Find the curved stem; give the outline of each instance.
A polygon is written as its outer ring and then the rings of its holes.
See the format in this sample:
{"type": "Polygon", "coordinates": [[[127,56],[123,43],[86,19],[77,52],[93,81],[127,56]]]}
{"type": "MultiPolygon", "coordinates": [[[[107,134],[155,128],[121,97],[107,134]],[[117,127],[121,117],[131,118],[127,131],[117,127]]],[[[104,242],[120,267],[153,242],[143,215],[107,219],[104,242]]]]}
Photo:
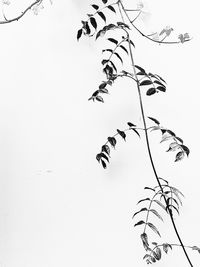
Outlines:
{"type": "MultiPolygon", "coordinates": [[[[154,174],[158,184],[162,193],[164,193],[163,190],[162,186],[159,179],[155,166],[152,156],[149,140],[147,127],[145,117],[144,109],[141,92],[140,88],[140,84],[138,79],[137,76],[134,62],[132,50],[130,40],[129,34],[127,33],[128,34],[129,48],[131,60],[131,63],[133,68],[133,72],[136,79],[140,106],[142,117],[144,128],[146,143],[149,157],[154,174]]],[[[167,200],[164,194],[163,194],[163,196],[166,204],[166,208],[169,213],[170,217],[173,227],[181,246],[186,257],[188,261],[190,266],[193,267],[193,266],[187,253],[184,246],[180,236],[177,229],[176,225],[173,218],[172,210],[168,207],[167,202],[167,200]]]]}

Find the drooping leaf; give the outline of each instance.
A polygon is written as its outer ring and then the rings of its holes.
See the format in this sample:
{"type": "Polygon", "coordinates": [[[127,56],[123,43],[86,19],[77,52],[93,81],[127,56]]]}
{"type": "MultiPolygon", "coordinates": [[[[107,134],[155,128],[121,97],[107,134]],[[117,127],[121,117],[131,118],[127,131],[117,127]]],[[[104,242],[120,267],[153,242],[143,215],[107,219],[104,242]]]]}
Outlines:
{"type": "Polygon", "coordinates": [[[161,258],[161,250],[158,246],[154,251],[154,253],[153,254],[156,259],[156,260],[160,260],[161,258]]]}
{"type": "Polygon", "coordinates": [[[171,185],[171,190],[172,188],[173,192],[177,192],[178,193],[183,197],[185,197],[183,193],[178,189],[172,186],[171,185]]]}
{"type": "Polygon", "coordinates": [[[167,211],[168,209],[172,211],[172,208],[175,209],[179,216],[179,212],[178,208],[171,204],[169,204],[166,208],[167,211]]]}
{"type": "Polygon", "coordinates": [[[159,79],[165,83],[166,83],[166,82],[162,77],[157,74],[156,75],[159,79]]]}
{"type": "Polygon", "coordinates": [[[104,21],[106,24],[106,18],[103,12],[100,11],[96,13],[98,13],[98,14],[104,21]]]}
{"type": "Polygon", "coordinates": [[[155,80],[154,83],[158,84],[163,87],[167,87],[164,85],[162,84],[164,83],[159,82],[161,81],[155,80]]]}
{"type": "Polygon", "coordinates": [[[127,49],[122,45],[118,46],[123,49],[127,54],[129,54],[127,49]]]}
{"type": "Polygon", "coordinates": [[[82,35],[83,31],[83,29],[79,29],[77,33],[77,38],[78,42],[79,40],[82,35]]]}
{"type": "Polygon", "coordinates": [[[86,34],[89,35],[90,35],[91,31],[90,28],[87,21],[86,23],[85,21],[85,26],[86,34]]]}
{"type": "Polygon", "coordinates": [[[144,189],[146,189],[151,190],[155,192],[155,189],[148,187],[144,187],[144,189]]]}
{"type": "Polygon", "coordinates": [[[110,147],[109,146],[105,144],[104,146],[103,144],[101,151],[104,152],[109,156],[110,154],[110,147]]]}
{"type": "Polygon", "coordinates": [[[119,54],[116,52],[113,54],[116,55],[123,65],[123,61],[119,54]]]}
{"type": "Polygon", "coordinates": [[[159,213],[154,209],[150,209],[149,211],[151,212],[159,218],[159,219],[163,221],[163,219],[159,213]]]}
{"type": "Polygon", "coordinates": [[[134,227],[140,225],[141,225],[146,223],[142,220],[138,222],[134,225],[134,227]]]}
{"type": "Polygon", "coordinates": [[[99,102],[105,103],[104,102],[104,101],[102,97],[98,95],[98,97],[97,95],[95,99],[99,102]]]}
{"type": "Polygon", "coordinates": [[[176,136],[174,132],[172,131],[167,129],[166,132],[170,134],[172,136],[176,136]]]}
{"type": "Polygon", "coordinates": [[[176,136],[176,138],[179,142],[183,144],[183,140],[180,138],[176,136]]]}
{"type": "Polygon", "coordinates": [[[113,148],[115,148],[115,146],[117,142],[115,138],[113,137],[108,137],[108,142],[110,143],[113,148]]]}
{"type": "Polygon", "coordinates": [[[170,247],[168,243],[163,243],[162,247],[163,245],[163,250],[167,255],[168,251],[169,246],[170,247]]]}
{"type": "Polygon", "coordinates": [[[129,127],[136,127],[136,125],[130,122],[127,123],[129,127]]]}
{"type": "Polygon", "coordinates": [[[135,46],[132,40],[130,40],[130,44],[135,48],[135,46]]]}
{"type": "Polygon", "coordinates": [[[103,59],[101,63],[103,65],[104,65],[110,61],[106,59],[103,59]]]}
{"type": "Polygon", "coordinates": [[[104,88],[103,89],[99,89],[99,93],[103,93],[108,94],[108,89],[104,88]]]}
{"type": "Polygon", "coordinates": [[[116,73],[117,73],[117,69],[114,63],[110,60],[111,61],[109,61],[116,73]]]}
{"type": "Polygon", "coordinates": [[[130,29],[128,25],[126,23],[122,22],[117,22],[117,24],[119,27],[126,28],[130,29]]]}
{"type": "Polygon", "coordinates": [[[140,85],[140,86],[151,85],[152,83],[152,81],[150,80],[145,80],[141,82],[140,85]]]}
{"type": "Polygon", "coordinates": [[[101,153],[97,154],[96,157],[97,161],[100,161],[101,157],[101,153]]]}
{"type": "Polygon", "coordinates": [[[101,159],[101,163],[104,169],[108,168],[107,167],[107,166],[104,160],[101,159]]]}
{"type": "Polygon", "coordinates": [[[97,153],[96,158],[99,162],[102,158],[108,161],[109,163],[109,159],[108,156],[107,156],[103,153],[102,152],[98,154],[97,153]]]}
{"type": "Polygon", "coordinates": [[[90,5],[96,10],[100,9],[99,8],[99,6],[95,4],[90,5]]]}
{"type": "Polygon", "coordinates": [[[144,248],[146,249],[144,250],[148,250],[149,247],[148,238],[147,234],[144,232],[140,235],[144,248]]]}
{"type": "Polygon", "coordinates": [[[118,41],[116,39],[112,38],[108,38],[109,41],[112,42],[117,45],[118,43],[118,41]]]}
{"type": "Polygon", "coordinates": [[[125,140],[126,140],[126,136],[125,132],[118,129],[117,130],[118,134],[125,140]]]}
{"type": "Polygon", "coordinates": [[[159,125],[160,123],[158,120],[152,117],[148,117],[149,119],[153,121],[157,124],[159,125]]]}
{"type": "Polygon", "coordinates": [[[184,152],[182,151],[178,152],[176,155],[175,162],[182,160],[184,157],[184,152]]]}
{"type": "Polygon", "coordinates": [[[109,9],[115,13],[116,13],[116,12],[115,8],[111,5],[107,6],[108,10],[109,9]]]}
{"type": "Polygon", "coordinates": [[[147,198],[139,200],[137,204],[138,204],[144,201],[150,201],[150,198],[147,198]]]}
{"type": "Polygon", "coordinates": [[[190,151],[188,147],[184,145],[180,145],[183,149],[187,156],[189,156],[190,151]]]}
{"type": "Polygon", "coordinates": [[[131,128],[131,130],[133,130],[140,138],[140,135],[138,131],[134,128],[131,128]]]}
{"type": "Polygon", "coordinates": [[[193,246],[192,249],[193,250],[199,251],[197,252],[200,253],[200,248],[196,246],[193,246]]]}
{"type": "Polygon", "coordinates": [[[158,230],[152,223],[148,222],[147,225],[156,233],[161,237],[161,236],[158,230]]]}
{"type": "Polygon", "coordinates": [[[143,72],[141,73],[146,74],[145,70],[141,67],[137,65],[135,65],[136,68],[140,70],[140,72],[143,72]]]}
{"type": "Polygon", "coordinates": [[[152,95],[156,93],[156,89],[155,88],[151,88],[147,90],[146,95],[150,96],[151,95],[152,95]]]}
{"type": "Polygon", "coordinates": [[[156,89],[160,90],[158,91],[166,92],[166,87],[160,86],[159,85],[156,89]]]}
{"type": "Polygon", "coordinates": [[[113,53],[113,50],[111,49],[104,49],[103,48],[102,53],[106,52],[110,52],[113,53]]]}
{"type": "Polygon", "coordinates": [[[147,211],[147,208],[143,208],[133,214],[132,218],[133,218],[138,214],[144,211],[147,211]]]}
{"type": "Polygon", "coordinates": [[[102,0],[102,1],[105,5],[108,1],[109,0],[102,0]]]}
{"type": "Polygon", "coordinates": [[[91,25],[93,26],[96,31],[97,28],[97,23],[95,18],[93,17],[91,17],[90,20],[91,25]]]}

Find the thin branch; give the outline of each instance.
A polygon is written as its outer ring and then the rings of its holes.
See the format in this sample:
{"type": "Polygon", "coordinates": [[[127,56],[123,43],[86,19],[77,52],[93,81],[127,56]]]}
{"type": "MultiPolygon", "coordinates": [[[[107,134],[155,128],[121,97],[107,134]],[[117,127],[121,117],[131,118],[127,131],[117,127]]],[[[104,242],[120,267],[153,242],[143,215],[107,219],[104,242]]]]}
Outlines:
{"type": "Polygon", "coordinates": [[[36,5],[42,3],[43,0],[37,0],[34,2],[24,10],[21,14],[21,15],[18,16],[12,19],[8,19],[5,17],[5,13],[4,16],[5,20],[4,21],[0,21],[0,24],[6,24],[14,22],[19,20],[30,10],[36,5]]]}

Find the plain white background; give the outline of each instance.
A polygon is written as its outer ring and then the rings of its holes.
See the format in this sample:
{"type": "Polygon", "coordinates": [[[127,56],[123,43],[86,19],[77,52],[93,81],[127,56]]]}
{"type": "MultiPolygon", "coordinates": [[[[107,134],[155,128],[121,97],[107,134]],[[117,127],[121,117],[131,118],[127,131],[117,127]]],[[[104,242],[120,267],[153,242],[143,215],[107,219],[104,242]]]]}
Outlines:
{"type": "MultiPolygon", "coordinates": [[[[76,33],[81,26],[80,20],[85,18],[85,14],[91,11],[88,0],[54,1],[52,7],[47,0],[44,8],[36,17],[31,11],[19,22],[7,25],[0,25],[1,36],[0,53],[1,92],[0,97],[0,173],[1,180],[0,191],[0,267],[96,267],[147,266],[142,259],[145,253],[140,240],[141,228],[134,228],[133,213],[141,207],[135,206],[139,199],[147,196],[143,186],[155,186],[155,180],[149,162],[143,137],[140,141],[135,134],[128,135],[126,143],[119,139],[116,150],[112,152],[111,162],[107,170],[103,170],[94,157],[108,136],[113,135],[117,128],[124,130],[127,120],[140,125],[141,121],[136,88],[130,81],[121,80],[116,83],[105,98],[105,104],[88,102],[87,100],[104,78],[101,71],[101,50],[107,43],[101,39],[97,42],[84,38],[77,44],[76,33]]],[[[164,77],[168,83],[167,93],[144,98],[147,115],[156,118],[182,138],[191,150],[190,158],[174,164],[174,154],[166,154],[167,145],[160,143],[160,133],[152,133],[151,139],[154,157],[159,175],[181,190],[186,195],[180,217],[176,216],[176,222],[185,244],[200,246],[199,224],[200,220],[199,203],[199,74],[198,68],[200,39],[198,25],[198,2],[194,0],[188,1],[166,1],[150,0],[146,9],[151,13],[140,25],[150,31],[159,31],[167,25],[172,26],[178,34],[189,32],[193,38],[191,42],[175,46],[159,46],[141,38],[137,33],[133,33],[133,39],[136,45],[135,56],[137,64],[164,77]]],[[[154,221],[162,234],[162,239],[149,232],[152,241],[177,243],[177,239],[166,216],[165,223],[154,221]]],[[[181,249],[176,249],[164,256],[157,266],[180,265],[184,267],[188,266],[181,249]]],[[[31,1],[20,1],[5,9],[7,16],[13,16],[25,8],[31,1]]],[[[200,257],[196,251],[188,251],[196,267],[200,262],[200,257]]],[[[134,6],[136,2],[126,0],[129,7],[134,6]]]]}

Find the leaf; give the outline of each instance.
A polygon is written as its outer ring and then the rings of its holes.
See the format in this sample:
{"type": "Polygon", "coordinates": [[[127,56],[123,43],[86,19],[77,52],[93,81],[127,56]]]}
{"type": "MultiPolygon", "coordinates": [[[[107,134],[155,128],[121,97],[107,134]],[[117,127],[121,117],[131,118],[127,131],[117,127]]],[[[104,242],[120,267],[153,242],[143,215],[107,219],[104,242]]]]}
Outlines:
{"type": "Polygon", "coordinates": [[[77,38],[78,42],[81,36],[82,36],[83,30],[81,29],[79,29],[77,33],[77,38]]]}
{"type": "Polygon", "coordinates": [[[95,99],[98,101],[103,103],[104,101],[102,97],[98,95],[98,97],[97,95],[95,99]]]}
{"type": "Polygon", "coordinates": [[[130,40],[130,44],[135,48],[135,46],[133,42],[131,41],[133,40],[130,40]]]}
{"type": "Polygon", "coordinates": [[[176,155],[175,162],[182,160],[184,157],[184,152],[182,151],[178,152],[176,155]]]}
{"type": "Polygon", "coordinates": [[[108,94],[108,89],[104,88],[103,89],[99,89],[99,93],[104,93],[108,94]]]}
{"type": "Polygon", "coordinates": [[[134,225],[134,227],[140,225],[141,225],[146,223],[142,220],[138,222],[134,225]]]}
{"type": "Polygon", "coordinates": [[[118,134],[125,140],[126,139],[126,135],[125,132],[118,129],[117,130],[118,134]]]}
{"type": "Polygon", "coordinates": [[[126,23],[122,22],[117,22],[117,24],[119,27],[126,28],[130,29],[130,28],[126,23]]]}
{"type": "Polygon", "coordinates": [[[98,14],[104,21],[106,24],[106,18],[103,12],[100,11],[96,13],[98,13],[98,14]]]}
{"type": "Polygon", "coordinates": [[[152,223],[148,222],[147,225],[156,233],[161,237],[161,236],[158,230],[152,223]]]}
{"type": "Polygon", "coordinates": [[[162,77],[157,74],[156,75],[159,79],[165,83],[166,83],[166,82],[162,77]]]}
{"type": "Polygon", "coordinates": [[[140,86],[151,85],[152,83],[153,82],[149,80],[145,80],[143,81],[139,84],[140,86]]]}
{"type": "Polygon", "coordinates": [[[90,28],[87,21],[86,23],[85,21],[85,27],[86,33],[88,36],[91,32],[90,28]]]}
{"type": "Polygon", "coordinates": [[[147,90],[146,95],[150,96],[151,95],[152,95],[156,93],[156,89],[155,88],[151,88],[147,90]]]}
{"type": "Polygon", "coordinates": [[[133,218],[138,214],[141,212],[146,211],[147,211],[147,208],[143,208],[133,214],[132,218],[133,218]]]}
{"type": "Polygon", "coordinates": [[[153,209],[148,210],[153,213],[155,215],[161,220],[163,221],[163,219],[159,213],[155,210],[153,209]]]}
{"type": "Polygon", "coordinates": [[[99,6],[95,4],[90,5],[96,10],[100,9],[99,8],[99,6]]]}
{"type": "Polygon", "coordinates": [[[123,64],[123,60],[122,59],[119,55],[119,54],[115,52],[114,55],[116,55],[118,57],[122,64],[123,64]]]}
{"type": "Polygon", "coordinates": [[[127,49],[122,45],[118,46],[123,49],[127,54],[129,54],[127,49]]]}
{"type": "Polygon", "coordinates": [[[108,141],[111,145],[114,149],[116,144],[117,143],[115,138],[113,137],[108,137],[108,141]]]}
{"type": "Polygon", "coordinates": [[[127,123],[129,127],[136,127],[136,125],[132,124],[134,123],[129,122],[127,123]]]}
{"type": "Polygon", "coordinates": [[[172,131],[167,129],[166,132],[170,134],[172,136],[176,136],[174,132],[172,131]]]}
{"type": "Polygon", "coordinates": [[[103,153],[102,152],[96,155],[96,159],[99,161],[103,158],[109,162],[109,158],[103,153]]]}
{"type": "Polygon", "coordinates": [[[160,86],[159,85],[156,89],[160,90],[158,91],[166,92],[166,87],[160,86]]]}
{"type": "Polygon", "coordinates": [[[188,147],[184,145],[180,145],[183,149],[187,156],[189,156],[190,151],[188,147]]]}
{"type": "Polygon", "coordinates": [[[176,138],[179,142],[183,144],[183,140],[180,138],[176,136],[176,138]]]}
{"type": "Polygon", "coordinates": [[[110,61],[106,59],[103,59],[101,63],[103,65],[104,65],[110,61]]]}
{"type": "Polygon", "coordinates": [[[163,250],[167,255],[168,251],[169,246],[170,247],[168,243],[163,243],[163,250]]]}
{"type": "Polygon", "coordinates": [[[113,50],[111,49],[104,49],[103,48],[102,53],[106,52],[110,52],[113,53],[113,50]]]}
{"type": "Polygon", "coordinates": [[[115,43],[117,46],[118,42],[118,41],[113,38],[108,38],[109,41],[115,43]]]}
{"type": "Polygon", "coordinates": [[[146,189],[151,190],[155,192],[155,189],[148,187],[144,187],[144,189],[146,189]]]}
{"type": "Polygon", "coordinates": [[[146,74],[145,70],[141,67],[137,65],[135,65],[136,68],[140,70],[140,72],[144,73],[145,74],[146,74]]]}
{"type": "Polygon", "coordinates": [[[103,82],[99,85],[99,89],[103,89],[107,86],[107,82],[103,82]]]}
{"type": "Polygon", "coordinates": [[[150,198],[147,198],[139,200],[137,204],[138,204],[144,201],[150,201],[150,198]]]}
{"type": "Polygon", "coordinates": [[[101,163],[104,169],[108,168],[107,167],[107,166],[104,160],[101,160],[101,163]]]}
{"type": "Polygon", "coordinates": [[[149,119],[153,121],[157,124],[159,125],[160,123],[158,120],[152,117],[148,117],[149,119]]]}
{"type": "Polygon", "coordinates": [[[156,80],[155,79],[154,83],[158,84],[163,87],[165,87],[165,85],[163,85],[160,81],[156,80]]]}
{"type": "Polygon", "coordinates": [[[193,245],[192,250],[197,250],[200,254],[200,248],[196,246],[194,246],[193,245]]]}
{"type": "Polygon", "coordinates": [[[140,135],[136,129],[132,128],[130,129],[133,130],[140,138],[140,135]]]}
{"type": "Polygon", "coordinates": [[[102,0],[102,1],[105,5],[108,1],[109,0],[102,0]]]}
{"type": "Polygon", "coordinates": [[[91,25],[93,26],[96,31],[97,28],[97,23],[95,18],[93,17],[91,17],[90,20],[91,25]]]}
{"type": "Polygon", "coordinates": [[[176,211],[178,214],[179,216],[179,211],[175,206],[170,204],[171,205],[169,205],[166,207],[166,211],[168,209],[172,211],[171,207],[176,210],[176,211]]]}
{"type": "Polygon", "coordinates": [[[145,232],[140,235],[143,245],[146,251],[147,250],[149,249],[148,237],[146,233],[145,232]]]}
{"type": "Polygon", "coordinates": [[[114,63],[110,60],[111,61],[109,61],[116,73],[117,73],[117,69],[114,63]]]}
{"type": "Polygon", "coordinates": [[[97,161],[100,161],[101,157],[101,153],[97,154],[96,157],[97,161]]]}
{"type": "Polygon", "coordinates": [[[105,154],[110,155],[110,149],[108,145],[103,145],[101,151],[107,153],[105,154]]]}
{"type": "Polygon", "coordinates": [[[156,260],[160,260],[161,258],[161,249],[158,247],[157,247],[154,252],[154,254],[153,254],[156,259],[156,260]]]}
{"type": "Polygon", "coordinates": [[[109,6],[106,7],[115,13],[116,13],[116,11],[113,6],[109,5],[109,6]]]}

